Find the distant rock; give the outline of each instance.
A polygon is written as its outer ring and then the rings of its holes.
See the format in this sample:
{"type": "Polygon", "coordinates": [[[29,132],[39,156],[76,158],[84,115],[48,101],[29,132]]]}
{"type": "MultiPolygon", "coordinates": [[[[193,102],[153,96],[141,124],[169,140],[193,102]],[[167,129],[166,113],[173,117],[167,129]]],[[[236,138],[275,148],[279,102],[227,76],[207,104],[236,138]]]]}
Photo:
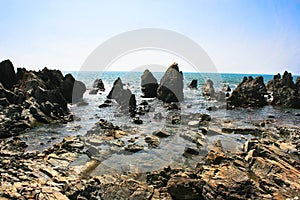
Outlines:
{"type": "Polygon", "coordinates": [[[215,93],[215,99],[220,102],[225,102],[226,100],[226,95],[223,91],[219,91],[215,93]]]}
{"type": "Polygon", "coordinates": [[[195,79],[193,79],[188,85],[188,87],[193,89],[197,89],[198,81],[195,79]]]}
{"type": "Polygon", "coordinates": [[[300,85],[300,81],[299,77],[296,81],[296,85],[293,81],[293,79],[292,74],[285,71],[282,77],[282,79],[280,74],[275,75],[274,78],[267,83],[267,87],[268,91],[272,94],[273,98],[272,104],[275,105],[280,105],[285,107],[296,108],[300,109],[300,95],[299,91],[300,85]]]}
{"type": "Polygon", "coordinates": [[[153,131],[153,135],[154,135],[158,137],[165,138],[163,137],[168,137],[171,135],[169,133],[163,130],[159,130],[154,132],[153,131]]]}
{"type": "Polygon", "coordinates": [[[95,88],[96,88],[100,91],[105,91],[104,83],[103,83],[102,79],[96,79],[93,83],[92,87],[95,88]]]}
{"type": "Polygon", "coordinates": [[[12,63],[10,60],[5,60],[0,63],[0,84],[1,82],[5,89],[11,89],[16,82],[16,76],[13,64],[12,63]]]}
{"type": "Polygon", "coordinates": [[[173,63],[167,70],[161,80],[157,90],[157,98],[167,103],[175,102],[179,102],[183,100],[184,95],[183,94],[183,76],[181,71],[179,71],[179,68],[177,63],[173,63]]]}
{"type": "Polygon", "coordinates": [[[202,90],[203,96],[204,96],[213,97],[211,98],[215,97],[215,92],[213,84],[214,86],[214,84],[212,80],[208,79],[204,85],[203,84],[202,90]]]}
{"type": "Polygon", "coordinates": [[[263,81],[263,77],[259,76],[254,79],[250,76],[251,77],[244,77],[242,82],[238,85],[227,100],[228,108],[237,107],[261,107],[267,105],[267,102],[264,97],[267,91],[265,85],[263,81]]]}
{"type": "Polygon", "coordinates": [[[232,91],[231,90],[230,86],[229,85],[225,85],[223,88],[223,91],[228,92],[232,91]]]}
{"type": "Polygon", "coordinates": [[[157,91],[158,85],[157,80],[153,75],[148,69],[146,69],[141,77],[141,89],[143,93],[143,97],[146,98],[152,98],[157,97],[157,91]]]}

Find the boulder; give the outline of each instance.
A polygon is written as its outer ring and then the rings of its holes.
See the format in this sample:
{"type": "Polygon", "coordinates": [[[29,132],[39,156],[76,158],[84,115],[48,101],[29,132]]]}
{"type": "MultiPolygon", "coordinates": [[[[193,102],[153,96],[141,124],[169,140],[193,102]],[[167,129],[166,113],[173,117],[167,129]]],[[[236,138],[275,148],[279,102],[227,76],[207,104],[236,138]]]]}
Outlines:
{"type": "Polygon", "coordinates": [[[179,71],[179,68],[177,63],[173,63],[167,70],[161,80],[157,90],[157,97],[158,99],[168,103],[174,102],[178,102],[183,101],[183,96],[184,98],[183,91],[183,76],[181,71],[179,71]]]}
{"type": "Polygon", "coordinates": [[[113,88],[112,88],[107,97],[109,99],[115,99],[117,103],[121,106],[122,109],[128,108],[130,112],[131,111],[134,111],[136,107],[136,102],[135,95],[133,95],[129,89],[125,89],[123,88],[123,84],[120,78],[114,81],[113,88]]]}
{"type": "Polygon", "coordinates": [[[80,81],[75,80],[75,78],[70,74],[68,74],[64,76],[60,87],[63,95],[69,104],[70,103],[76,103],[81,100],[86,90],[86,87],[84,83],[80,81]]]}
{"type": "Polygon", "coordinates": [[[196,79],[193,79],[188,85],[188,87],[193,89],[197,89],[197,87],[198,83],[196,79]]]}
{"type": "Polygon", "coordinates": [[[16,76],[13,64],[12,63],[10,60],[5,60],[0,63],[0,75],[1,73],[0,79],[0,83],[7,89],[11,89],[16,82],[16,76]]]}
{"type": "Polygon", "coordinates": [[[267,87],[268,91],[272,94],[273,98],[272,104],[275,105],[280,105],[285,107],[296,108],[300,109],[300,95],[299,90],[300,82],[299,77],[296,81],[296,85],[293,81],[293,78],[291,74],[286,71],[285,71],[282,77],[282,79],[280,74],[275,75],[274,78],[267,83],[267,87]]]}
{"type": "Polygon", "coordinates": [[[98,89],[100,91],[105,91],[104,83],[103,83],[102,79],[96,79],[93,83],[92,87],[98,89]]]}
{"type": "Polygon", "coordinates": [[[214,96],[215,98],[215,91],[213,85],[214,84],[212,80],[208,79],[205,84],[204,84],[202,88],[203,96],[208,96],[213,98],[214,96]]]}
{"type": "Polygon", "coordinates": [[[227,102],[228,108],[237,107],[261,107],[267,105],[267,101],[264,97],[267,91],[265,85],[263,81],[263,77],[259,76],[254,79],[250,76],[251,77],[244,77],[242,82],[235,89],[227,100],[227,102]]]}
{"type": "Polygon", "coordinates": [[[148,69],[146,69],[141,77],[141,89],[143,93],[143,97],[146,98],[152,98],[157,97],[157,91],[158,85],[157,80],[153,75],[148,69]]]}

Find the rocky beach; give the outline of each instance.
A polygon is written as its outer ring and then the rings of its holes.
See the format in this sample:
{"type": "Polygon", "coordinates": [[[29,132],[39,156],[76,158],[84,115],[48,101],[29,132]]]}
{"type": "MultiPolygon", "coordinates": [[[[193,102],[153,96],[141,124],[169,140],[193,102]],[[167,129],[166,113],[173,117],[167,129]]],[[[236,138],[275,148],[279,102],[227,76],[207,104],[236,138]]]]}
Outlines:
{"type": "Polygon", "coordinates": [[[235,86],[228,82],[220,83],[208,78],[201,79],[196,77],[186,80],[184,72],[180,71],[180,65],[174,62],[160,77],[148,70],[139,73],[139,80],[135,80],[136,85],[130,84],[120,76],[109,83],[101,77],[94,79],[92,84],[76,78],[71,74],[45,68],[39,71],[31,71],[24,68],[15,68],[10,60],[0,62],[0,175],[0,199],[163,199],[300,199],[300,77],[294,79],[293,75],[286,71],[265,82],[263,76],[245,77],[235,86]],[[72,127],[67,135],[51,134],[52,128],[63,124],[72,127]],[[91,108],[96,112],[87,117],[93,121],[91,127],[84,127],[88,122],[84,117],[75,112],[80,109],[87,114],[91,108]],[[48,133],[46,141],[38,136],[35,140],[31,138],[41,126],[48,133]]]}

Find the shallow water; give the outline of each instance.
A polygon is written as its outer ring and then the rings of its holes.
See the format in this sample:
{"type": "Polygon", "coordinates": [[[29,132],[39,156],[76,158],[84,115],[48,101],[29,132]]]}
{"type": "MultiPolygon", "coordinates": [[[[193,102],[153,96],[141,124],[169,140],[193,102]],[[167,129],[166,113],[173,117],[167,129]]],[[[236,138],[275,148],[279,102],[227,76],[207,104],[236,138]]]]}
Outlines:
{"type": "MultiPolygon", "coordinates": [[[[99,109],[98,106],[105,101],[114,81],[117,77],[121,77],[122,81],[136,95],[138,104],[142,101],[140,89],[140,80],[141,72],[126,73],[124,72],[106,72],[102,74],[93,72],[81,72],[77,74],[77,79],[82,80],[89,89],[96,78],[102,78],[105,85],[106,91],[101,94],[95,95],[89,95],[87,91],[84,95],[84,101],[89,104],[85,106],[70,105],[70,109],[75,115],[77,119],[73,122],[67,124],[55,125],[45,125],[31,130],[22,136],[29,145],[27,151],[43,150],[60,141],[65,137],[71,135],[81,135],[86,142],[87,147],[96,149],[95,157],[102,162],[92,173],[95,175],[103,174],[108,170],[114,171],[133,172],[142,172],[156,170],[169,165],[176,166],[184,166],[193,168],[197,161],[202,155],[189,157],[183,157],[185,147],[190,147],[197,148],[197,145],[183,138],[181,134],[197,134],[197,129],[188,127],[185,123],[177,125],[171,125],[166,118],[170,115],[163,106],[162,102],[155,99],[148,102],[155,110],[139,117],[143,120],[143,125],[137,125],[132,123],[127,115],[121,113],[117,105],[111,107],[99,109]],[[126,142],[133,137],[137,138],[136,143],[146,147],[141,151],[136,153],[127,153],[121,148],[117,148],[113,145],[101,142],[89,144],[89,137],[85,136],[86,132],[92,128],[99,118],[103,118],[119,126],[125,131],[135,131],[137,134],[124,136],[120,139],[126,142]],[[152,149],[148,148],[142,136],[150,135],[155,131],[161,129],[166,130],[172,136],[160,140],[161,143],[157,149],[152,149]],[[153,120],[154,113],[162,112],[163,120],[153,120]]],[[[210,126],[220,134],[209,135],[204,138],[206,145],[200,148],[202,154],[207,153],[207,147],[214,144],[216,140],[221,140],[223,146],[226,151],[241,151],[241,146],[252,135],[226,134],[221,134],[222,122],[227,119],[232,120],[235,126],[242,127],[253,128],[252,122],[268,119],[272,115],[276,125],[284,125],[299,126],[300,122],[300,118],[293,115],[300,110],[278,108],[270,106],[266,106],[258,109],[243,109],[231,110],[219,109],[215,111],[206,111],[207,106],[218,106],[222,104],[212,101],[208,101],[204,99],[201,93],[201,86],[207,78],[215,79],[215,88],[221,88],[224,83],[229,85],[233,90],[245,75],[239,74],[208,74],[184,73],[184,90],[185,100],[181,104],[181,115],[187,115],[194,113],[207,113],[214,119],[210,126]],[[198,79],[198,90],[190,90],[186,85],[193,79],[198,79]],[[192,105],[188,109],[188,105],[192,105]]],[[[162,77],[163,73],[153,73],[158,80],[162,77]]],[[[273,76],[268,75],[264,75],[265,81],[272,79],[273,76]]]]}

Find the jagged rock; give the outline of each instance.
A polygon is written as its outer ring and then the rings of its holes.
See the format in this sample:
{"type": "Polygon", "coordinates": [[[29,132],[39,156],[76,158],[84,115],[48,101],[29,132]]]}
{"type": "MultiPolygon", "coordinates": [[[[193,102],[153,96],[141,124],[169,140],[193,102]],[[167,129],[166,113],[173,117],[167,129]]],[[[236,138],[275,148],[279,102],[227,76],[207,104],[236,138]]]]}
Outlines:
{"type": "Polygon", "coordinates": [[[1,73],[0,79],[0,83],[7,89],[11,89],[16,82],[16,76],[13,64],[12,63],[10,60],[5,60],[0,63],[0,75],[1,73]]]}
{"type": "Polygon", "coordinates": [[[197,87],[198,83],[196,79],[193,79],[188,85],[189,88],[197,89],[197,87]]]}
{"type": "Polygon", "coordinates": [[[149,135],[151,136],[146,136],[145,138],[145,142],[147,143],[149,148],[157,148],[160,144],[159,138],[155,136],[153,136],[149,135]]]}
{"type": "Polygon", "coordinates": [[[208,96],[213,98],[214,96],[215,98],[215,91],[213,85],[214,84],[212,80],[208,79],[204,85],[203,84],[202,90],[203,96],[208,96]]]}
{"type": "Polygon", "coordinates": [[[105,91],[104,83],[103,83],[102,79],[96,79],[93,83],[92,87],[98,89],[100,91],[105,91]]]}
{"type": "Polygon", "coordinates": [[[132,92],[128,89],[124,89],[123,86],[123,84],[120,78],[119,78],[114,82],[113,87],[106,98],[110,99],[115,99],[117,103],[121,106],[122,109],[128,108],[130,112],[134,112],[134,111],[136,108],[136,102],[135,95],[131,93],[132,92]]]}
{"type": "Polygon", "coordinates": [[[135,153],[144,149],[144,146],[133,144],[129,144],[129,145],[125,147],[125,150],[129,152],[135,153]]]}
{"type": "Polygon", "coordinates": [[[152,98],[157,97],[157,91],[158,85],[157,80],[153,75],[148,69],[146,69],[141,77],[141,89],[143,93],[143,97],[146,98],[152,98]]]}
{"type": "Polygon", "coordinates": [[[273,101],[271,103],[274,105],[280,105],[286,107],[296,108],[300,109],[300,96],[299,89],[300,81],[298,78],[295,85],[294,81],[293,83],[293,78],[291,74],[286,71],[285,71],[282,77],[282,79],[280,74],[275,75],[274,78],[267,83],[267,90],[271,92],[273,97],[273,101]]]}
{"type": "Polygon", "coordinates": [[[223,91],[228,92],[232,91],[231,90],[230,86],[229,85],[225,85],[223,88],[223,91]]]}
{"type": "Polygon", "coordinates": [[[239,107],[259,107],[267,105],[267,102],[264,97],[267,91],[265,85],[263,81],[263,77],[259,76],[254,79],[250,76],[251,77],[244,77],[242,82],[238,85],[227,100],[228,108],[231,108],[232,106],[239,107]]]}
{"type": "Polygon", "coordinates": [[[170,134],[163,130],[159,130],[152,133],[154,134],[152,135],[156,135],[155,136],[163,138],[164,137],[169,137],[170,135],[170,134]]]}
{"type": "Polygon", "coordinates": [[[173,63],[167,70],[161,80],[157,90],[157,98],[165,102],[169,103],[174,102],[178,102],[182,101],[184,96],[183,93],[183,76],[181,71],[179,71],[179,68],[177,63],[173,63]]]}

